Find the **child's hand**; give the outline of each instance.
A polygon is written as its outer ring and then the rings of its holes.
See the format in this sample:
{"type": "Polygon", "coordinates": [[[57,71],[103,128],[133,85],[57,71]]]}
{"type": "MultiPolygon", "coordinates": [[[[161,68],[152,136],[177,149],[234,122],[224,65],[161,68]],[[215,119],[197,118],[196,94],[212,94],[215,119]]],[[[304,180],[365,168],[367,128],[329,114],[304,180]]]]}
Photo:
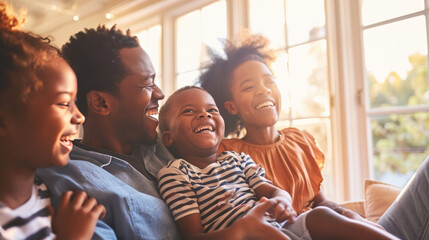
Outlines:
{"type": "Polygon", "coordinates": [[[246,215],[241,218],[232,224],[231,228],[238,229],[236,228],[242,229],[238,231],[244,234],[238,239],[279,239],[290,240],[289,237],[267,222],[265,216],[275,207],[277,203],[272,199],[268,200],[268,199],[264,197],[259,201],[262,202],[247,212],[246,215]]]}
{"type": "Polygon", "coordinates": [[[88,198],[86,193],[81,191],[71,192],[73,191],[68,191],[63,193],[60,200],[56,214],[52,214],[52,224],[53,232],[57,235],[57,239],[91,239],[98,219],[103,218],[106,212],[104,206],[100,204],[93,198],[88,198]]]}
{"type": "MultiPolygon", "coordinates": [[[[290,203],[289,199],[285,199],[281,197],[275,197],[270,199],[275,199],[277,203],[275,207],[274,206],[270,212],[271,217],[275,220],[280,223],[285,221],[294,222],[297,216],[296,212],[295,212],[290,203]]],[[[262,202],[267,201],[267,198],[263,197],[259,201],[262,202]]]]}

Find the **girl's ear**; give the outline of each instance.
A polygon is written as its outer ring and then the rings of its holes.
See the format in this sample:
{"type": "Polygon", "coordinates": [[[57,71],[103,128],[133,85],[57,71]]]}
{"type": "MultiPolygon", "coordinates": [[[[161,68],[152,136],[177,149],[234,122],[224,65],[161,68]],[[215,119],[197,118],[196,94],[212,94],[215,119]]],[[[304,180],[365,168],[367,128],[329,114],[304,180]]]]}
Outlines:
{"type": "Polygon", "coordinates": [[[161,133],[162,140],[162,143],[167,147],[168,147],[172,146],[174,142],[173,138],[171,138],[170,130],[169,132],[168,130],[161,133]]]}
{"type": "Polygon", "coordinates": [[[93,90],[94,91],[90,91],[87,95],[87,99],[88,109],[89,110],[97,114],[104,115],[106,116],[110,114],[111,110],[111,107],[112,95],[104,92],[93,90]]]}
{"type": "Polygon", "coordinates": [[[225,101],[224,104],[224,106],[228,112],[232,115],[237,115],[238,113],[238,112],[233,101],[225,101]]]}

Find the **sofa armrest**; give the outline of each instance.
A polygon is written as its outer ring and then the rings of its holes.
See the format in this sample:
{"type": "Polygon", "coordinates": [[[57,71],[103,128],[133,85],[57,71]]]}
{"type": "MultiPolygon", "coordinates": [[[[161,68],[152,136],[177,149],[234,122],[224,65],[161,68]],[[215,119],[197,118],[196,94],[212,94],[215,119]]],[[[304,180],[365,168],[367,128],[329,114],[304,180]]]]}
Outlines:
{"type": "Polygon", "coordinates": [[[376,223],[383,214],[389,207],[400,193],[401,189],[395,186],[381,182],[373,180],[365,179],[365,200],[349,201],[340,204],[345,208],[349,209],[359,214],[366,219],[372,222],[376,223]]]}
{"type": "Polygon", "coordinates": [[[364,200],[359,200],[357,201],[347,201],[342,203],[341,206],[345,208],[349,209],[357,213],[363,217],[364,218],[366,218],[365,211],[365,209],[364,200]]]}

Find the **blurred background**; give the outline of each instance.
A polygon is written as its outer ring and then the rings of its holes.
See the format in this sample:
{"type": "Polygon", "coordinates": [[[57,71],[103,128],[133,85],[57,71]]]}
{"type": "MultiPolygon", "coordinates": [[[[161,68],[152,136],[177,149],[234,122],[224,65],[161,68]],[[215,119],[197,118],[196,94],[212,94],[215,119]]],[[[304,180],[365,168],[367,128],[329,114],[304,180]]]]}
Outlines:
{"type": "Polygon", "coordinates": [[[363,183],[366,178],[378,180],[402,187],[429,153],[429,102],[428,53],[429,3],[424,0],[217,0],[11,0],[17,12],[21,9],[27,10],[27,21],[23,28],[45,36],[50,35],[54,39],[53,44],[60,48],[73,33],[102,24],[109,26],[116,24],[122,30],[130,29],[133,34],[138,36],[142,46],[149,53],[157,71],[157,81],[167,96],[177,88],[194,83],[208,62],[208,47],[221,52],[223,39],[236,37],[242,28],[247,28],[253,33],[261,33],[270,39],[272,48],[276,49],[279,57],[272,67],[282,94],[282,113],[278,127],[294,126],[305,129],[314,135],[326,155],[326,164],[323,171],[325,191],[331,199],[338,201],[361,199],[363,195],[363,183]]]}

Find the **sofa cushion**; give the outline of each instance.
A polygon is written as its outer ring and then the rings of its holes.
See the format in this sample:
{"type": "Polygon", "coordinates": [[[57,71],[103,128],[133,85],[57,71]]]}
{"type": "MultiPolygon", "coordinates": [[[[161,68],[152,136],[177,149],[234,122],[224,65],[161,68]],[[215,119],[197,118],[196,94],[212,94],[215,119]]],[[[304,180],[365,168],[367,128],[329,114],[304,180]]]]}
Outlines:
{"type": "Polygon", "coordinates": [[[366,217],[365,214],[364,200],[357,200],[353,201],[347,201],[342,203],[341,206],[345,208],[353,211],[357,213],[363,217],[364,218],[366,217]]]}
{"type": "Polygon", "coordinates": [[[364,203],[365,213],[365,218],[373,222],[377,222],[382,215],[390,206],[399,194],[401,189],[395,186],[385,183],[373,180],[365,179],[365,199],[364,203]]]}

